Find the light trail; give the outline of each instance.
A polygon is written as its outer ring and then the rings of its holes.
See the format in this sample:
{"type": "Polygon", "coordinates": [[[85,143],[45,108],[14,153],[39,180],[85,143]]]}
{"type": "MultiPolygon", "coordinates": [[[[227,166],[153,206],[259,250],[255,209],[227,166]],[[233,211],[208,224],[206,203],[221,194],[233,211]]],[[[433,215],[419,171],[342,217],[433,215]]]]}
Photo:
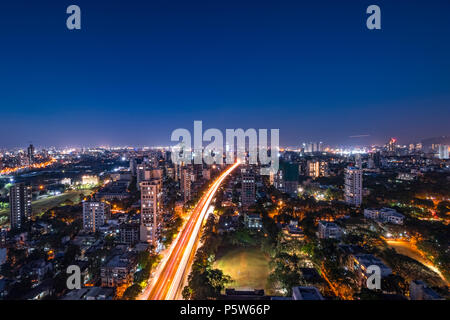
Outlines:
{"type": "Polygon", "coordinates": [[[29,169],[37,169],[44,168],[53,164],[56,162],[56,159],[52,158],[51,160],[44,162],[32,164],[33,165],[20,166],[12,168],[6,168],[2,170],[0,170],[0,175],[6,175],[17,172],[22,170],[29,169]]]}
{"type": "Polygon", "coordinates": [[[151,282],[138,299],[143,300],[147,299],[154,300],[172,300],[176,298],[186,272],[189,268],[189,264],[190,258],[195,250],[195,245],[200,235],[201,227],[206,216],[211,202],[224,179],[241,163],[238,161],[224,172],[214,181],[195,207],[189,219],[182,230],[175,239],[174,243],[170,248],[161,262],[154,274],[151,282]]]}

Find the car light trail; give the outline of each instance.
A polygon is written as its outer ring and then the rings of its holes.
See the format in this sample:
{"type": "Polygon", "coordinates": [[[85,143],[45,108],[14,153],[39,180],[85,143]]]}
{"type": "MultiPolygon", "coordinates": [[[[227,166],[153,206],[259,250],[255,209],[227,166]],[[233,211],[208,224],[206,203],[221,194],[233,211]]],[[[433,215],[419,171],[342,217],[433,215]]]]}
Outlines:
{"type": "Polygon", "coordinates": [[[189,259],[194,252],[196,243],[200,234],[202,224],[207,214],[211,202],[214,197],[216,192],[225,178],[241,163],[238,161],[221,174],[211,185],[207,191],[202,197],[194,209],[189,219],[182,230],[178,235],[173,244],[166,255],[168,257],[162,260],[151,282],[138,299],[143,300],[147,299],[154,300],[172,300],[176,298],[186,272],[189,268],[189,259]]]}

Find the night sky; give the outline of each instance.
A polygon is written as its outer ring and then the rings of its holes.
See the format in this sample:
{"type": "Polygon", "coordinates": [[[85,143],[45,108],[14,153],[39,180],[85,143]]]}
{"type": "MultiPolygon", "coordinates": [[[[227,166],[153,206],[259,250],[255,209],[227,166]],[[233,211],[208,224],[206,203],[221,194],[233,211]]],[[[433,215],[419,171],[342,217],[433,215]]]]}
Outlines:
{"type": "Polygon", "coordinates": [[[323,140],[326,144],[383,143],[391,136],[397,137],[402,144],[430,137],[450,134],[450,1],[446,0],[374,0],[284,1],[213,0],[203,1],[137,0],[85,1],[15,0],[0,2],[0,147],[22,147],[31,142],[38,146],[153,145],[170,145],[170,133],[177,128],[193,129],[193,120],[203,120],[203,128],[279,128],[282,145],[296,146],[304,141],[323,140]],[[80,5],[82,13],[82,30],[74,31],[66,29],[66,7],[72,4],[80,5]],[[366,29],[366,9],[371,3],[381,6],[382,30],[366,29]],[[370,135],[363,139],[348,138],[355,135],[370,135]]]}

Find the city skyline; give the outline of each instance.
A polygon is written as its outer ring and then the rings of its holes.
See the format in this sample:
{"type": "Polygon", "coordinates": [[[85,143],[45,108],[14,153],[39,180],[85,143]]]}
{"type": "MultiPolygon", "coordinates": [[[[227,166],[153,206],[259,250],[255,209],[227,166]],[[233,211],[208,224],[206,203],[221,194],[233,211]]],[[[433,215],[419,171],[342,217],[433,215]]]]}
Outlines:
{"type": "Polygon", "coordinates": [[[377,1],[382,13],[382,30],[367,30],[365,24],[368,1],[298,3],[259,1],[257,6],[232,0],[226,4],[195,1],[188,4],[132,1],[125,4],[134,9],[127,10],[124,3],[119,1],[104,7],[101,2],[76,1],[82,11],[82,29],[70,32],[65,26],[67,2],[55,5],[45,0],[30,4],[20,1],[6,4],[0,14],[0,32],[5,48],[1,53],[3,77],[0,81],[0,103],[5,121],[0,128],[0,146],[6,148],[24,146],[31,141],[38,146],[81,146],[88,141],[90,145],[170,145],[170,133],[177,128],[191,128],[193,120],[202,120],[207,128],[280,128],[280,145],[295,146],[304,141],[323,141],[333,145],[382,144],[390,137],[396,137],[405,144],[436,136],[448,135],[450,66],[448,62],[450,26],[446,13],[450,7],[449,2],[434,0],[424,5],[419,1],[410,1],[406,4],[377,1]]]}

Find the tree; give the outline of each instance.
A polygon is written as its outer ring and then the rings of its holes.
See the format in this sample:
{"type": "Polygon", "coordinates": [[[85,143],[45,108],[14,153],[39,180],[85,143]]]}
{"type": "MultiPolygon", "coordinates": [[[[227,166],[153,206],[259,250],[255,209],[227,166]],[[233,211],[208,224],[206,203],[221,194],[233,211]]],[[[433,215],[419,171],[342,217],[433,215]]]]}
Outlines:
{"type": "Polygon", "coordinates": [[[142,289],[141,286],[135,283],[126,289],[122,297],[122,299],[127,300],[135,300],[137,296],[141,293],[142,289]]]}

